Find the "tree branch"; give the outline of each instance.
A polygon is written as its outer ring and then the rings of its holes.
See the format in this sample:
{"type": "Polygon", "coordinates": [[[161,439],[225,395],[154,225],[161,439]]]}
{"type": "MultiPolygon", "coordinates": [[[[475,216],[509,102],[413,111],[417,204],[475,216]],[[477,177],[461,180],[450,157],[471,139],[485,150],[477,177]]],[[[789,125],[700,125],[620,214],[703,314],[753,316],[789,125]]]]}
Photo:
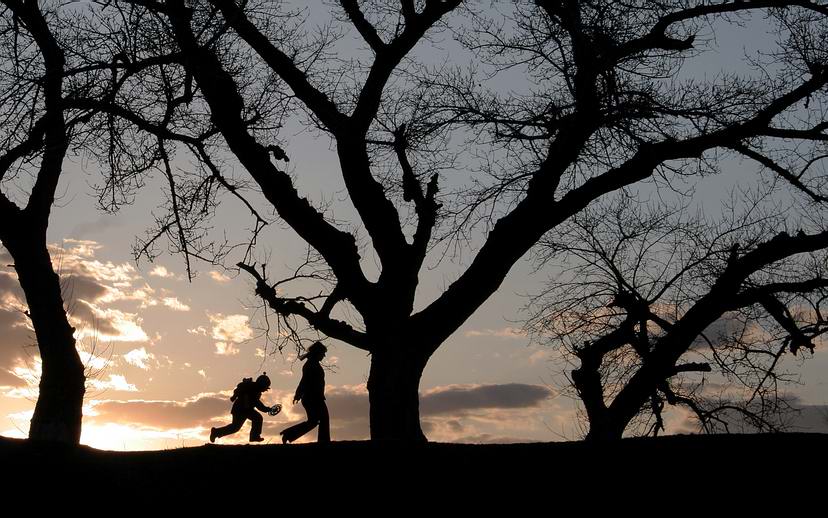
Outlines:
{"type": "MultiPolygon", "coordinates": [[[[284,220],[304,239],[322,255],[337,275],[349,299],[357,305],[369,295],[370,287],[361,270],[355,238],[351,234],[333,227],[306,199],[299,196],[289,175],[275,167],[270,160],[268,149],[257,142],[248,131],[242,115],[243,102],[233,78],[224,70],[216,57],[210,50],[199,46],[192,32],[188,11],[181,0],[171,0],[168,4],[168,15],[185,59],[185,64],[192,73],[212,111],[212,120],[224,137],[230,148],[260,187],[264,195],[284,220]]],[[[226,7],[233,2],[219,2],[222,7],[232,10],[237,7],[226,7]]]]}
{"type": "Polygon", "coordinates": [[[344,322],[330,318],[328,314],[332,306],[327,301],[323,307],[324,311],[315,312],[302,303],[294,300],[278,297],[275,288],[270,286],[254,266],[239,262],[237,266],[250,274],[256,281],[256,288],[255,293],[265,301],[269,307],[282,316],[296,315],[302,317],[314,328],[332,338],[340,340],[366,351],[371,351],[371,345],[368,341],[366,334],[355,330],[344,322]]]}
{"type": "Polygon", "coordinates": [[[326,126],[333,131],[342,128],[345,123],[346,118],[329,98],[309,82],[305,72],[298,69],[293,61],[282,51],[270,42],[268,38],[257,29],[244,12],[233,0],[210,0],[223,14],[227,22],[240,37],[285,81],[295,94],[314,114],[326,126]]]}
{"type": "Polygon", "coordinates": [[[814,201],[820,203],[828,201],[828,198],[813,191],[801,182],[793,173],[764,155],[753,150],[742,144],[737,144],[729,147],[735,151],[759,163],[777,174],[793,186],[801,191],[808,196],[814,201]]]}
{"type": "Polygon", "coordinates": [[[374,26],[369,23],[360,9],[357,0],[340,0],[340,3],[351,21],[362,37],[377,54],[383,51],[386,47],[386,45],[379,36],[374,26]]]}

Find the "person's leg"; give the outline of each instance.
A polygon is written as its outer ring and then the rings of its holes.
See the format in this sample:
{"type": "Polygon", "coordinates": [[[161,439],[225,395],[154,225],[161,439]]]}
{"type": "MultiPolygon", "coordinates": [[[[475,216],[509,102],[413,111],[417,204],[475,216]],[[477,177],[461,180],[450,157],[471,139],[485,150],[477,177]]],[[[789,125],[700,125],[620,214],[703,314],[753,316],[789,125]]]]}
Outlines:
{"type": "Polygon", "coordinates": [[[303,401],[302,404],[305,409],[308,419],[305,421],[290,427],[279,433],[283,438],[283,442],[293,442],[317,426],[318,422],[318,417],[315,416],[315,410],[314,406],[303,401]]]}
{"type": "Polygon", "coordinates": [[[250,441],[253,442],[259,442],[263,441],[261,434],[263,423],[263,418],[261,414],[255,410],[252,410],[247,418],[251,420],[250,441]]]}
{"type": "Polygon", "coordinates": [[[246,419],[245,415],[238,413],[234,413],[232,416],[232,420],[231,424],[218,428],[211,429],[211,438],[218,438],[238,432],[243,425],[246,419]]]}
{"type": "Polygon", "coordinates": [[[320,401],[318,416],[319,418],[319,425],[317,442],[322,443],[326,443],[330,442],[330,432],[329,413],[325,401],[320,401]]]}

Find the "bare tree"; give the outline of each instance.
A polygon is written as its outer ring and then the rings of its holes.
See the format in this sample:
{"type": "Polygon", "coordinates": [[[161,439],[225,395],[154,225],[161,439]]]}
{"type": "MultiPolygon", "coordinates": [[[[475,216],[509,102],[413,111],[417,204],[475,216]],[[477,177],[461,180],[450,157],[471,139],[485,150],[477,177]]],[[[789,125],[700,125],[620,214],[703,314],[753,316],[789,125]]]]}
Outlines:
{"type": "Polygon", "coordinates": [[[2,109],[0,123],[3,153],[0,157],[0,180],[6,189],[15,184],[28,193],[28,200],[22,208],[13,202],[7,191],[0,196],[0,239],[14,260],[14,266],[28,306],[28,315],[34,328],[43,368],[39,386],[40,392],[29,431],[29,438],[78,444],[80,438],[84,384],[83,367],[75,347],[74,329],[69,322],[64,308],[59,277],[54,271],[46,240],[48,222],[63,164],[70,142],[70,124],[66,119],[63,108],[65,56],[49,22],[53,15],[35,1],[23,0],[3,0],[0,22],[0,52],[2,109]]]}
{"type": "MultiPolygon", "coordinates": [[[[238,265],[256,279],[256,292],[285,323],[304,321],[319,332],[371,353],[369,382],[371,438],[422,440],[418,407],[418,382],[431,355],[500,287],[511,267],[541,240],[606,195],[648,180],[692,183],[715,171],[725,153],[738,153],[762,164],[764,173],[777,177],[817,203],[825,199],[814,166],[794,171],[796,157],[819,164],[819,143],[826,139],[822,106],[828,74],[822,41],[828,7],[817,1],[672,2],[546,1],[509,3],[508,10],[461,8],[461,0],[331,2],[332,21],[321,33],[302,32],[304,17],[281,2],[129,0],[117,5],[158,38],[157,56],[172,56],[165,73],[180,80],[154,114],[146,111],[150,104],[116,98],[108,110],[149,134],[187,148],[207,163],[226,145],[274,210],[317,254],[330,288],[306,297],[279,292],[264,270],[248,260],[238,265]],[[373,282],[364,269],[358,237],[298,192],[290,175],[278,164],[287,159],[274,117],[299,112],[302,123],[334,141],[344,186],[378,261],[379,277],[373,282]],[[702,35],[742,21],[747,17],[762,17],[779,30],[780,40],[765,64],[757,62],[751,74],[683,78],[683,65],[705,51],[702,35]],[[467,267],[438,297],[415,312],[415,298],[425,260],[434,244],[458,245],[481,229],[481,241],[467,267]],[[435,70],[417,57],[440,45],[433,38],[451,25],[480,71],[435,70]],[[451,167],[467,145],[481,158],[468,186],[439,191],[440,170],[451,167]],[[167,130],[180,113],[196,117],[201,133],[167,130]],[[360,39],[361,51],[337,55],[339,39],[348,29],[360,39]],[[352,325],[332,315],[339,305],[353,308],[362,320],[352,325]],[[521,77],[508,92],[485,88],[505,75],[521,77]],[[286,100],[283,107],[262,112],[256,106],[273,99],[286,100]],[[460,150],[451,140],[466,140],[460,150]]],[[[775,244],[739,247],[711,293],[745,283],[745,278],[790,256],[822,250],[828,243],[828,230],[815,224],[800,235],[780,236],[775,244]]],[[[693,338],[685,338],[636,379],[674,368],[673,355],[693,338]]],[[[622,397],[636,413],[651,394],[638,381],[622,397]]],[[[694,316],[671,336],[697,336],[710,323],[694,316]]]]}
{"type": "Polygon", "coordinates": [[[816,338],[828,331],[823,312],[828,293],[825,246],[808,247],[809,236],[800,227],[788,234],[792,225],[814,225],[791,207],[768,206],[769,200],[779,199],[780,184],[771,184],[757,197],[742,192],[728,199],[728,210],[714,223],[683,206],[648,205],[629,195],[586,209],[542,241],[543,262],[558,271],[544,292],[535,299],[534,314],[528,325],[539,339],[561,350],[572,368],[570,382],[585,411],[589,427],[588,439],[613,439],[627,433],[657,434],[665,430],[664,405],[683,406],[693,414],[706,432],[740,429],[776,431],[785,428],[791,410],[785,388],[797,378],[783,367],[784,356],[814,349],[816,338]]]}
{"type": "MultiPolygon", "coordinates": [[[[159,161],[157,151],[142,159],[143,150],[133,145],[120,150],[119,145],[125,136],[117,133],[112,125],[95,117],[100,112],[93,106],[78,106],[73,99],[110,99],[117,91],[110,80],[117,70],[125,70],[124,77],[142,68],[143,64],[130,63],[128,67],[109,46],[96,46],[107,34],[105,25],[92,32],[88,13],[82,4],[25,0],[3,0],[0,4],[0,217],[0,241],[9,252],[28,307],[26,314],[31,321],[42,366],[38,397],[29,432],[31,439],[77,444],[80,439],[86,375],[96,376],[95,370],[86,372],[78,352],[74,329],[69,320],[60,275],[56,273],[47,243],[47,227],[66,159],[89,151],[108,150],[102,163],[109,163],[113,172],[105,183],[114,192],[126,193],[140,185],[141,176],[149,165],[159,161]],[[109,147],[100,145],[102,139],[109,143],[109,147]]],[[[95,345],[90,354],[99,352],[95,345]]]]}

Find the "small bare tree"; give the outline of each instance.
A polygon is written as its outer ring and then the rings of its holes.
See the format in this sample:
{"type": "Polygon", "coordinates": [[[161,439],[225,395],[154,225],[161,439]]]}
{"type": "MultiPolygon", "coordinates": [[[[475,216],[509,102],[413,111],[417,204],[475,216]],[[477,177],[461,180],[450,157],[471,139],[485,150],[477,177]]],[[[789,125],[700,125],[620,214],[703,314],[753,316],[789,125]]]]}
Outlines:
{"type": "Polygon", "coordinates": [[[741,423],[748,429],[774,431],[784,428],[790,407],[784,388],[797,378],[783,367],[784,355],[814,351],[815,339],[828,331],[824,313],[828,292],[828,251],[803,229],[824,223],[790,207],[767,207],[769,200],[778,200],[779,184],[754,197],[740,191],[715,223],[684,206],[644,203],[629,194],[583,211],[540,243],[542,263],[555,272],[545,291],[533,300],[533,315],[528,326],[539,340],[559,350],[572,368],[569,380],[585,411],[591,439],[619,438],[623,432],[656,434],[665,430],[664,405],[681,406],[691,411],[705,431],[729,430],[741,423]]]}

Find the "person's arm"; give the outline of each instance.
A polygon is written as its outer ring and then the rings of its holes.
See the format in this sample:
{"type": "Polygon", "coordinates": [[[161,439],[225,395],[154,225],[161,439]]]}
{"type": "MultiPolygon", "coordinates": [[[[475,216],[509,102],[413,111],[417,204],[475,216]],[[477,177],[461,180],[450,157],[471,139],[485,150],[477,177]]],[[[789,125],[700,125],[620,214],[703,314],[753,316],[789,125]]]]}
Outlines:
{"type": "Polygon", "coordinates": [[[293,399],[293,404],[301,400],[304,394],[306,382],[306,370],[303,366],[303,375],[298,385],[293,399]]]}
{"type": "Polygon", "coordinates": [[[261,400],[260,397],[256,399],[254,405],[257,410],[267,413],[271,410],[271,407],[266,406],[261,400]]]}

